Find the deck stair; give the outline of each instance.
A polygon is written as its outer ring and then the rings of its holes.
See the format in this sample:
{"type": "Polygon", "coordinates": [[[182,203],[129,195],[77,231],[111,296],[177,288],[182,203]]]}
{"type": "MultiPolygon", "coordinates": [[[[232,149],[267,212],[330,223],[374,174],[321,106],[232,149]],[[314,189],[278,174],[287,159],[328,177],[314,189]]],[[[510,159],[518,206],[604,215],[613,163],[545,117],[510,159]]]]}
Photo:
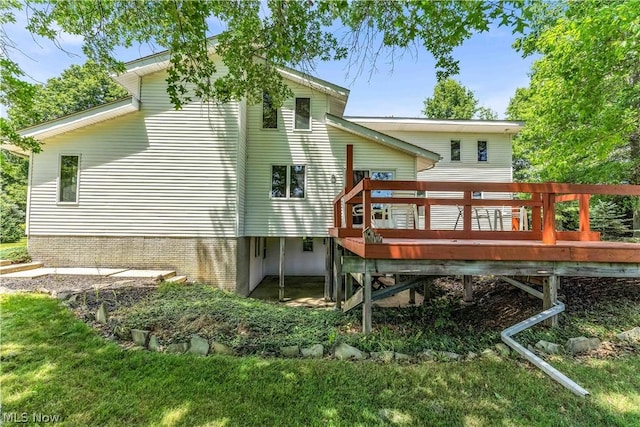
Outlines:
{"type": "Polygon", "coordinates": [[[0,275],[5,274],[23,271],[35,269],[43,267],[45,263],[39,262],[28,262],[30,263],[13,264],[0,266],[0,275]]]}
{"type": "Polygon", "coordinates": [[[3,266],[11,265],[12,263],[12,261],[10,260],[0,260],[0,267],[3,266]]]}

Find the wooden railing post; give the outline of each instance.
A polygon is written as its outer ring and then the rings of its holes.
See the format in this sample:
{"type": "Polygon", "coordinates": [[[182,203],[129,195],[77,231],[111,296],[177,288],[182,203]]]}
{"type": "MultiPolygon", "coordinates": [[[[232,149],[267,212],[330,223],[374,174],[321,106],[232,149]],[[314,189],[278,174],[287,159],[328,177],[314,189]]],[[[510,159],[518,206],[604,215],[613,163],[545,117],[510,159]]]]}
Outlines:
{"type": "Polygon", "coordinates": [[[471,203],[472,199],[470,191],[465,191],[464,194],[463,218],[463,231],[472,231],[472,208],[471,203]]]}
{"type": "MultiPolygon", "coordinates": [[[[542,215],[540,206],[532,206],[531,230],[536,233],[540,233],[542,229],[541,215],[542,215]]],[[[532,193],[531,200],[540,201],[541,197],[540,193],[532,193]]]]}
{"type": "Polygon", "coordinates": [[[365,188],[363,192],[363,230],[371,226],[371,214],[372,210],[371,201],[371,190],[367,189],[369,178],[364,178],[364,184],[365,188]]]}
{"type": "Polygon", "coordinates": [[[556,237],[555,214],[556,210],[555,203],[555,193],[543,193],[543,233],[542,240],[544,244],[556,244],[556,237]]]}
{"type": "MultiPolygon", "coordinates": [[[[427,203],[426,202],[426,198],[425,201],[423,205],[424,207],[424,230],[430,230],[430,226],[431,220],[430,221],[431,213],[431,205],[427,203]]],[[[419,218],[418,221],[419,223],[419,218]]]]}
{"type": "Polygon", "coordinates": [[[591,195],[587,194],[579,194],[579,232],[590,232],[590,213],[589,209],[590,199],[591,195]]]}

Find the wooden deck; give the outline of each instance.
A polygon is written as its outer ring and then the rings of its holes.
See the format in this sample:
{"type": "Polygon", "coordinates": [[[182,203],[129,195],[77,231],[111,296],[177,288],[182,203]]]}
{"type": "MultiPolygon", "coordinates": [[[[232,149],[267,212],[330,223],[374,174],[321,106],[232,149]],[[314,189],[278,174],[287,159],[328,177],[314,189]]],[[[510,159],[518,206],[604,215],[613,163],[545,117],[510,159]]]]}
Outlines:
{"type": "Polygon", "coordinates": [[[365,259],[406,260],[463,260],[486,261],[537,261],[603,263],[633,263],[640,264],[640,244],[604,241],[559,241],[552,245],[533,240],[483,240],[461,239],[412,239],[384,238],[383,243],[364,243],[363,237],[348,237],[340,238],[335,228],[329,231],[338,244],[356,255],[365,259]]]}
{"type": "MultiPolygon", "coordinates": [[[[327,260],[332,264],[332,272],[326,281],[325,296],[334,298],[339,308],[343,302],[346,310],[363,305],[363,332],[370,333],[372,302],[376,296],[372,291],[372,277],[388,274],[415,276],[397,288],[408,289],[420,285],[420,276],[427,282],[440,275],[464,275],[465,302],[472,300],[472,275],[535,276],[543,279],[543,309],[551,308],[557,301],[557,290],[561,276],[610,277],[640,278],[640,243],[601,241],[600,234],[591,230],[590,217],[590,200],[592,195],[612,195],[640,197],[640,185],[596,185],[549,183],[428,182],[422,181],[376,181],[366,178],[358,183],[349,182],[334,200],[334,221],[329,233],[333,240],[327,260]],[[512,220],[509,228],[481,230],[479,220],[474,228],[473,220],[478,211],[494,206],[509,212],[512,220]],[[558,203],[578,202],[578,230],[558,231],[556,224],[556,210],[558,203]],[[385,228],[376,228],[381,206],[402,206],[413,214],[413,220],[404,222],[403,227],[395,227],[388,220],[385,228]],[[452,230],[435,230],[431,228],[433,206],[448,206],[459,213],[452,230]],[[502,197],[491,199],[491,195],[511,194],[512,198],[506,200],[502,197]],[[431,197],[439,192],[458,196],[431,197]],[[354,224],[356,215],[361,216],[362,224],[354,224]],[[481,199],[473,198],[476,193],[489,196],[481,199]],[[354,280],[361,284],[355,295],[354,280]],[[517,212],[524,220],[520,223],[515,220],[517,212]],[[391,194],[391,197],[379,197],[374,194],[391,194]]],[[[353,146],[347,146],[346,177],[353,177],[353,146]]],[[[535,295],[542,294],[520,283],[522,288],[535,295]]],[[[556,324],[557,316],[549,324],[556,324]]]]}

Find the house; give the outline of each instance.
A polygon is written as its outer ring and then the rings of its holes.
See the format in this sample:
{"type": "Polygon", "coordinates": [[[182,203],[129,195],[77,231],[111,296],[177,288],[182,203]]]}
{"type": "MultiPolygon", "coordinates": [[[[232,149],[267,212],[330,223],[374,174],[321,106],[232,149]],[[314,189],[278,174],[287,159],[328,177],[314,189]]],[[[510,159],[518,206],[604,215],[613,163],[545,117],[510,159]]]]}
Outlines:
{"type": "MultiPolygon", "coordinates": [[[[422,179],[511,181],[511,137],[521,126],[515,122],[443,121],[385,118],[343,117],[349,90],[287,68],[280,71],[295,95],[275,110],[266,98],[262,105],[249,105],[244,101],[213,105],[193,102],[176,112],[166,93],[167,52],[146,57],[126,64],[126,72],[113,78],[131,93],[131,97],[25,129],[21,133],[44,141],[42,152],[30,156],[27,226],[29,252],[34,258],[55,266],[86,266],[154,268],[172,268],[194,280],[209,282],[246,296],[266,275],[325,275],[325,259],[333,217],[333,199],[345,184],[346,145],[353,145],[355,172],[375,178],[409,180],[422,179]]],[[[218,72],[222,76],[226,70],[220,61],[218,72]]],[[[455,213],[446,221],[453,224],[455,213]]]]}

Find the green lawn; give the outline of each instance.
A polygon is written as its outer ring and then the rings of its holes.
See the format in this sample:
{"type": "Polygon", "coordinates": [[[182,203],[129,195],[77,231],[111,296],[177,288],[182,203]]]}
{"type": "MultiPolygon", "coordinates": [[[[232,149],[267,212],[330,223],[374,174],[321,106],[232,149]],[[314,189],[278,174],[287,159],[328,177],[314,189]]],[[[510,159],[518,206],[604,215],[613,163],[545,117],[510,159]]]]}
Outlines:
{"type": "Polygon", "coordinates": [[[27,237],[20,239],[20,241],[12,243],[0,243],[0,251],[2,251],[6,249],[17,248],[26,248],[27,244],[27,237]]]}
{"type": "Polygon", "coordinates": [[[409,425],[456,425],[623,426],[640,425],[640,355],[614,359],[555,359],[554,364],[593,393],[587,398],[576,397],[524,362],[514,359],[502,361],[480,360],[452,363],[429,363],[407,366],[349,362],[265,359],[254,357],[237,358],[220,356],[201,357],[124,350],[99,336],[55,300],[37,295],[2,296],[1,331],[2,335],[0,384],[4,417],[16,413],[60,415],[63,425],[222,426],[273,426],[342,425],[346,426],[409,425]]]}

